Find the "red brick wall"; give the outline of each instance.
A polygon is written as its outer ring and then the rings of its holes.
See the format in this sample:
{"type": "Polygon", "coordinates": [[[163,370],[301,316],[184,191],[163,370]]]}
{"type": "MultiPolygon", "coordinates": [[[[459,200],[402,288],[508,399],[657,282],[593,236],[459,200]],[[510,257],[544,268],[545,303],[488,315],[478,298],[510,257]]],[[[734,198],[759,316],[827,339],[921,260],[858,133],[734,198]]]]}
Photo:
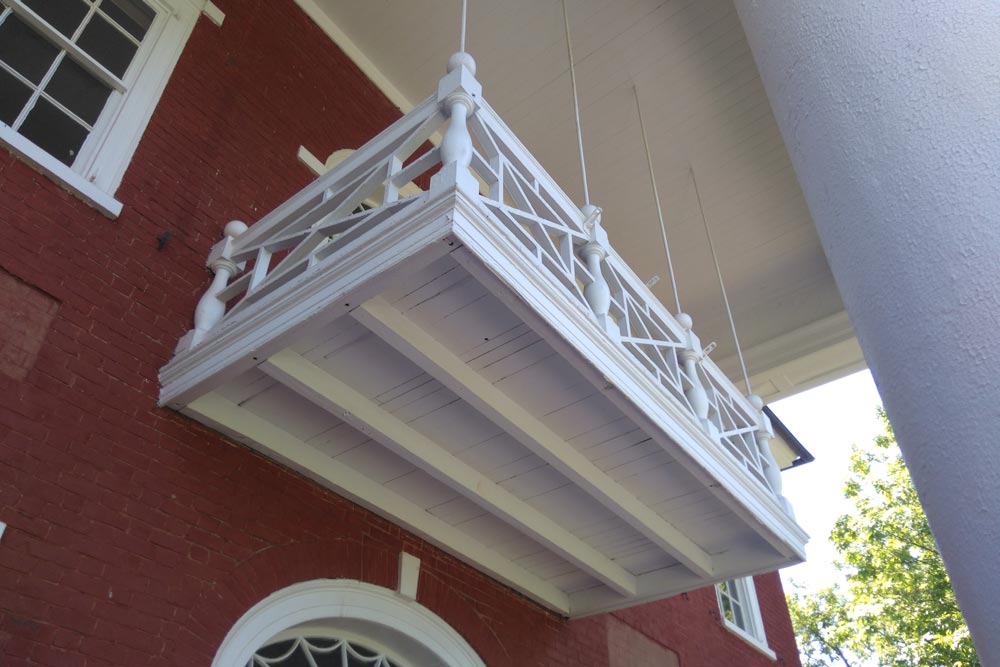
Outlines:
{"type": "Polygon", "coordinates": [[[795,666],[800,665],[793,632],[778,574],[772,573],[755,577],[756,590],[764,621],[768,645],[778,656],[777,663],[770,661],[755,648],[728,630],[722,622],[714,588],[710,587],[641,607],[615,612],[615,616],[648,636],[679,653],[681,667],[701,666],[730,667],[773,664],[795,666]]]}
{"type": "MultiPolygon", "coordinates": [[[[227,14],[222,30],[201,18],[116,195],[126,206],[119,220],[111,222],[4,152],[0,152],[0,267],[60,305],[23,379],[0,373],[0,519],[10,524],[0,543],[0,661],[4,665],[207,665],[229,627],[251,605],[279,587],[317,577],[349,577],[394,587],[397,554],[403,548],[423,559],[419,599],[456,628],[491,665],[608,665],[607,616],[567,623],[393,525],[171,411],[156,408],[157,373],[190,323],[196,301],[208,283],[204,259],[228,219],[254,221],[308,182],[311,175],[294,157],[300,143],[322,156],[338,148],[359,146],[399,114],[290,0],[215,0],[227,14]],[[161,253],[155,239],[168,230],[172,235],[161,253]]],[[[722,627],[711,589],[619,613],[616,618],[679,654],[682,667],[772,664],[722,627]]],[[[760,578],[760,597],[767,617],[769,641],[787,664],[798,664],[777,577],[760,578]]]]}

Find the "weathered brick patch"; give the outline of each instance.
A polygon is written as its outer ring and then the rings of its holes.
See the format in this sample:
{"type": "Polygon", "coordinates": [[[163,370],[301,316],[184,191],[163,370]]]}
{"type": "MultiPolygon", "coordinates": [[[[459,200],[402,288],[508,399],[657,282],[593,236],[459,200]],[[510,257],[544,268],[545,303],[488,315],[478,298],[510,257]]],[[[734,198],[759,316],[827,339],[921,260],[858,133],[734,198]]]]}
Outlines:
{"type": "Polygon", "coordinates": [[[58,309],[58,301],[41,290],[29,285],[0,267],[0,373],[15,380],[23,380],[33,366],[49,327],[58,309]]]}

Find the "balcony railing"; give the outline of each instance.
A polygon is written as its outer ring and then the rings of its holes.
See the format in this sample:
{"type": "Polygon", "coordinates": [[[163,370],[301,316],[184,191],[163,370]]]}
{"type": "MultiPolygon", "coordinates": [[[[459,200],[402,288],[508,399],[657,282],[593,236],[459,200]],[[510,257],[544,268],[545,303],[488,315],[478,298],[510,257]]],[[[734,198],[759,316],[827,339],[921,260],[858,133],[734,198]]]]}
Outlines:
{"type": "Polygon", "coordinates": [[[618,345],[708,434],[712,441],[791,512],[781,493],[781,476],[768,444],[773,435],[760,398],[745,396],[704,353],[687,314],[671,315],[614,250],[601,226],[601,210],[578,208],[482,97],[473,70],[463,60],[442,80],[438,92],[249,229],[241,223],[229,223],[224,239],[214,247],[207,262],[216,278],[199,304],[194,329],[179,343],[180,355],[246,317],[268,295],[304,274],[319,270],[353,241],[410,213],[440,189],[460,189],[480,203],[482,211],[560,288],[567,301],[589,309],[597,326],[618,345]],[[426,186],[422,193],[401,198],[399,190],[412,181],[426,186]],[[433,146],[429,139],[446,126],[440,146],[433,146]]]}

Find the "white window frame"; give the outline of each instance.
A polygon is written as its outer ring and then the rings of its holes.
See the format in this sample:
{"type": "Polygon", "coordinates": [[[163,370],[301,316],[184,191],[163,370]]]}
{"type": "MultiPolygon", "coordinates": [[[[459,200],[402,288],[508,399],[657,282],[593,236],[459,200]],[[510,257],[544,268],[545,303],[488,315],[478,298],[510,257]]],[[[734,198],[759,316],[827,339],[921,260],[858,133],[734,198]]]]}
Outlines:
{"type": "MultiPolygon", "coordinates": [[[[117,218],[123,206],[114,196],[158,101],[205,4],[205,0],[142,0],[158,12],[132,62],[110,97],[72,166],[67,166],[4,123],[0,122],[0,144],[29,164],[111,218],[117,218]]],[[[8,7],[21,19],[40,30],[43,35],[58,32],[20,0],[0,0],[0,10],[8,7]]],[[[56,46],[61,44],[53,38],[48,40],[56,46]]]]}
{"type": "Polygon", "coordinates": [[[776,655],[768,646],[761,612],[756,594],[755,583],[753,577],[732,578],[726,582],[730,590],[729,597],[736,600],[741,608],[746,627],[743,627],[726,617],[723,596],[727,595],[721,591],[721,584],[717,584],[715,587],[721,618],[726,628],[749,643],[757,649],[772,659],[776,659],[776,655]]]}

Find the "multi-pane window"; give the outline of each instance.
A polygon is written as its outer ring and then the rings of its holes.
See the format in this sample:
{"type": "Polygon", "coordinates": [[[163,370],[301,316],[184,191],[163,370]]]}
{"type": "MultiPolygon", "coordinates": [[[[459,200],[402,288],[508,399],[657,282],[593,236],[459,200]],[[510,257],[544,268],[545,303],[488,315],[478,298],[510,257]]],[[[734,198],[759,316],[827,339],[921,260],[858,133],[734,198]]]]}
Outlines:
{"type": "Polygon", "coordinates": [[[0,120],[64,164],[72,166],[112,95],[127,92],[123,79],[156,17],[156,11],[142,0],[4,0],[5,7],[0,17],[0,120]]]}
{"type": "Polygon", "coordinates": [[[721,614],[726,625],[748,639],[762,646],[766,646],[766,639],[761,615],[756,596],[753,577],[745,577],[737,579],[733,579],[717,584],[716,589],[721,614]]]}
{"type": "Polygon", "coordinates": [[[0,144],[109,215],[116,216],[122,205],[112,197],[201,9],[205,0],[0,0],[0,144]]]}

